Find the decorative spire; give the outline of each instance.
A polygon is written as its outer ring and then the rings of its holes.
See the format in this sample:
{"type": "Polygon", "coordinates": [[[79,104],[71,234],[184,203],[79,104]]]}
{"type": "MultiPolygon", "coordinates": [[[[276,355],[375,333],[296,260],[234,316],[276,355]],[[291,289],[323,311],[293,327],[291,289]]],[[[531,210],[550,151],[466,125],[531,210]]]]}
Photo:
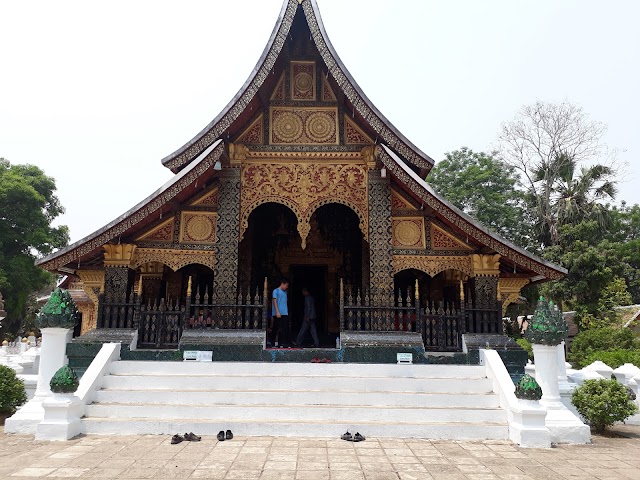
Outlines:
{"type": "Polygon", "coordinates": [[[52,293],[44,307],[40,311],[36,317],[36,324],[38,328],[65,328],[70,329],[75,327],[79,318],[79,313],[76,305],[68,291],[56,288],[52,293]]]}
{"type": "Polygon", "coordinates": [[[516,385],[515,394],[518,399],[529,400],[540,400],[542,396],[542,391],[540,386],[534,378],[527,374],[526,373],[516,385]]]}
{"type": "Polygon", "coordinates": [[[563,341],[567,333],[568,327],[561,313],[555,304],[551,300],[548,304],[541,295],[532,319],[525,332],[525,337],[530,343],[553,346],[558,345],[563,341]]]}

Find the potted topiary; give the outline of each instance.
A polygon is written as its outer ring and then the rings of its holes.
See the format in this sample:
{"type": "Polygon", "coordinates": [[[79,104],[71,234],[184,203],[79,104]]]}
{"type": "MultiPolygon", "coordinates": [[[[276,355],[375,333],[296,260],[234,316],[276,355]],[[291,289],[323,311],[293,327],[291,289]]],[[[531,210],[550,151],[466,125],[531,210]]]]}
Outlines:
{"type": "Polygon", "coordinates": [[[16,408],[27,402],[27,397],[23,381],[16,376],[16,373],[13,369],[0,364],[0,424],[4,424],[4,420],[15,412],[16,408]]]}
{"type": "Polygon", "coordinates": [[[78,321],[79,313],[77,307],[70,294],[67,290],[56,288],[51,294],[48,301],[36,316],[36,325],[39,329],[48,328],[59,328],[70,329],[74,328],[78,321]]]}
{"type": "Polygon", "coordinates": [[[55,394],[73,394],[77,389],[79,385],[79,380],[75,372],[67,364],[58,370],[53,376],[50,382],[51,391],[55,394]]]}

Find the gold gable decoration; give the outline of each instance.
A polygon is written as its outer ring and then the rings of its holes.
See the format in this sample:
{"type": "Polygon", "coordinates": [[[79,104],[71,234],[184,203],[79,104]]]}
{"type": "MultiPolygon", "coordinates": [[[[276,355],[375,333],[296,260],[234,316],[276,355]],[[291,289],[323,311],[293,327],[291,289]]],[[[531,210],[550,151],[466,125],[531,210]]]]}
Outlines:
{"type": "Polygon", "coordinates": [[[337,99],[327,77],[323,76],[322,79],[322,101],[327,102],[333,102],[337,101],[337,99]]]}
{"type": "Polygon", "coordinates": [[[424,224],[424,217],[394,217],[392,220],[392,245],[396,248],[421,249],[427,248],[426,247],[424,224]]]}
{"type": "Polygon", "coordinates": [[[414,269],[424,272],[433,277],[442,272],[448,270],[457,270],[473,277],[473,270],[470,257],[466,256],[434,256],[402,255],[393,255],[392,260],[393,272],[396,274],[403,270],[414,269]]]}
{"type": "Polygon", "coordinates": [[[187,265],[194,264],[198,264],[206,266],[213,269],[216,262],[214,252],[210,251],[179,249],[149,248],[138,248],[135,255],[132,266],[136,267],[155,262],[161,263],[176,271],[187,265]]]}
{"type": "Polygon", "coordinates": [[[212,244],[216,242],[217,238],[217,218],[218,214],[216,212],[184,211],[181,214],[180,230],[179,239],[180,243],[195,244],[212,244]]]}
{"type": "Polygon", "coordinates": [[[82,333],[85,333],[95,328],[98,315],[99,298],[99,294],[104,292],[104,270],[78,270],[74,273],[82,280],[79,283],[82,289],[90,299],[93,304],[93,307],[88,318],[85,319],[84,311],[83,315],[82,333]]]}
{"type": "Polygon", "coordinates": [[[204,207],[208,207],[217,208],[219,199],[218,194],[218,187],[214,187],[214,188],[208,191],[202,195],[192,202],[191,201],[190,206],[204,207]]]}
{"type": "Polygon", "coordinates": [[[239,143],[249,145],[259,145],[263,144],[264,140],[263,131],[264,119],[263,114],[259,114],[257,118],[253,120],[250,124],[237,138],[236,143],[239,143]]]}
{"type": "Polygon", "coordinates": [[[314,61],[292,61],[290,64],[290,72],[291,100],[298,101],[316,101],[316,65],[314,61]]]}
{"type": "Polygon", "coordinates": [[[443,229],[431,222],[430,227],[430,234],[431,250],[462,250],[466,251],[473,250],[473,248],[443,229]]]}
{"type": "Polygon", "coordinates": [[[165,221],[154,227],[135,239],[137,241],[167,242],[168,243],[173,241],[174,224],[175,220],[173,216],[165,221]]]}
{"type": "Polygon", "coordinates": [[[276,86],[269,100],[276,101],[285,101],[285,76],[283,71],[280,77],[276,86]]]}
{"type": "Polygon", "coordinates": [[[243,165],[241,171],[240,241],[244,238],[244,234],[248,226],[249,215],[257,206],[270,202],[282,204],[290,208],[297,217],[302,249],[306,248],[306,240],[310,230],[310,219],[315,210],[325,204],[338,203],[348,206],[358,215],[360,228],[365,239],[368,239],[368,209],[367,166],[362,164],[332,164],[324,162],[320,164],[314,163],[252,163],[243,165]]]}
{"type": "Polygon", "coordinates": [[[369,136],[365,134],[361,128],[357,126],[355,122],[347,115],[344,115],[345,124],[344,122],[345,129],[344,134],[345,139],[344,140],[345,144],[354,145],[362,145],[373,144],[374,142],[369,136]]]}
{"type": "Polygon", "coordinates": [[[337,107],[270,107],[270,127],[269,144],[298,145],[337,145],[339,141],[338,114],[337,107]]]}

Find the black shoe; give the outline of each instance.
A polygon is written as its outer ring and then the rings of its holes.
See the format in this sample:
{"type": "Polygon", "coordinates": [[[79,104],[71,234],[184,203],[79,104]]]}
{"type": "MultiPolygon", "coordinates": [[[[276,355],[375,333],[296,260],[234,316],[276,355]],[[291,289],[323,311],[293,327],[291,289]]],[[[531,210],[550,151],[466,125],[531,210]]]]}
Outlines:
{"type": "Polygon", "coordinates": [[[233,439],[233,432],[232,434],[231,430],[227,430],[226,433],[226,440],[230,440],[233,439]]]}
{"type": "Polygon", "coordinates": [[[188,441],[197,442],[201,441],[201,437],[196,435],[192,432],[188,433],[185,433],[184,438],[184,439],[188,441]]]}
{"type": "Polygon", "coordinates": [[[354,441],[353,438],[352,434],[348,431],[342,435],[341,438],[343,440],[350,441],[354,441]]]}
{"type": "Polygon", "coordinates": [[[178,434],[175,434],[171,439],[171,444],[177,444],[182,442],[183,440],[184,442],[184,438],[178,434]]]}
{"type": "Polygon", "coordinates": [[[357,432],[354,436],[353,439],[354,442],[358,442],[366,440],[364,439],[366,438],[357,432]]]}
{"type": "Polygon", "coordinates": [[[217,440],[220,441],[224,441],[225,439],[225,433],[224,431],[220,431],[217,435],[217,440]]]}

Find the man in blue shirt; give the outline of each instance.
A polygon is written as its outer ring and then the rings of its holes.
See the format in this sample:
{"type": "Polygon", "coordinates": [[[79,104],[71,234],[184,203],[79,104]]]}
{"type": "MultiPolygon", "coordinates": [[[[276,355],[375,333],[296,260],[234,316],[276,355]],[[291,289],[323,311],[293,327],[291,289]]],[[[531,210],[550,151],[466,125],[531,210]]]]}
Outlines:
{"type": "Polygon", "coordinates": [[[287,292],[289,285],[288,279],[283,278],[280,283],[279,287],[273,290],[272,299],[272,312],[274,324],[274,337],[281,347],[288,346],[290,341],[290,331],[287,298],[287,292]]]}

